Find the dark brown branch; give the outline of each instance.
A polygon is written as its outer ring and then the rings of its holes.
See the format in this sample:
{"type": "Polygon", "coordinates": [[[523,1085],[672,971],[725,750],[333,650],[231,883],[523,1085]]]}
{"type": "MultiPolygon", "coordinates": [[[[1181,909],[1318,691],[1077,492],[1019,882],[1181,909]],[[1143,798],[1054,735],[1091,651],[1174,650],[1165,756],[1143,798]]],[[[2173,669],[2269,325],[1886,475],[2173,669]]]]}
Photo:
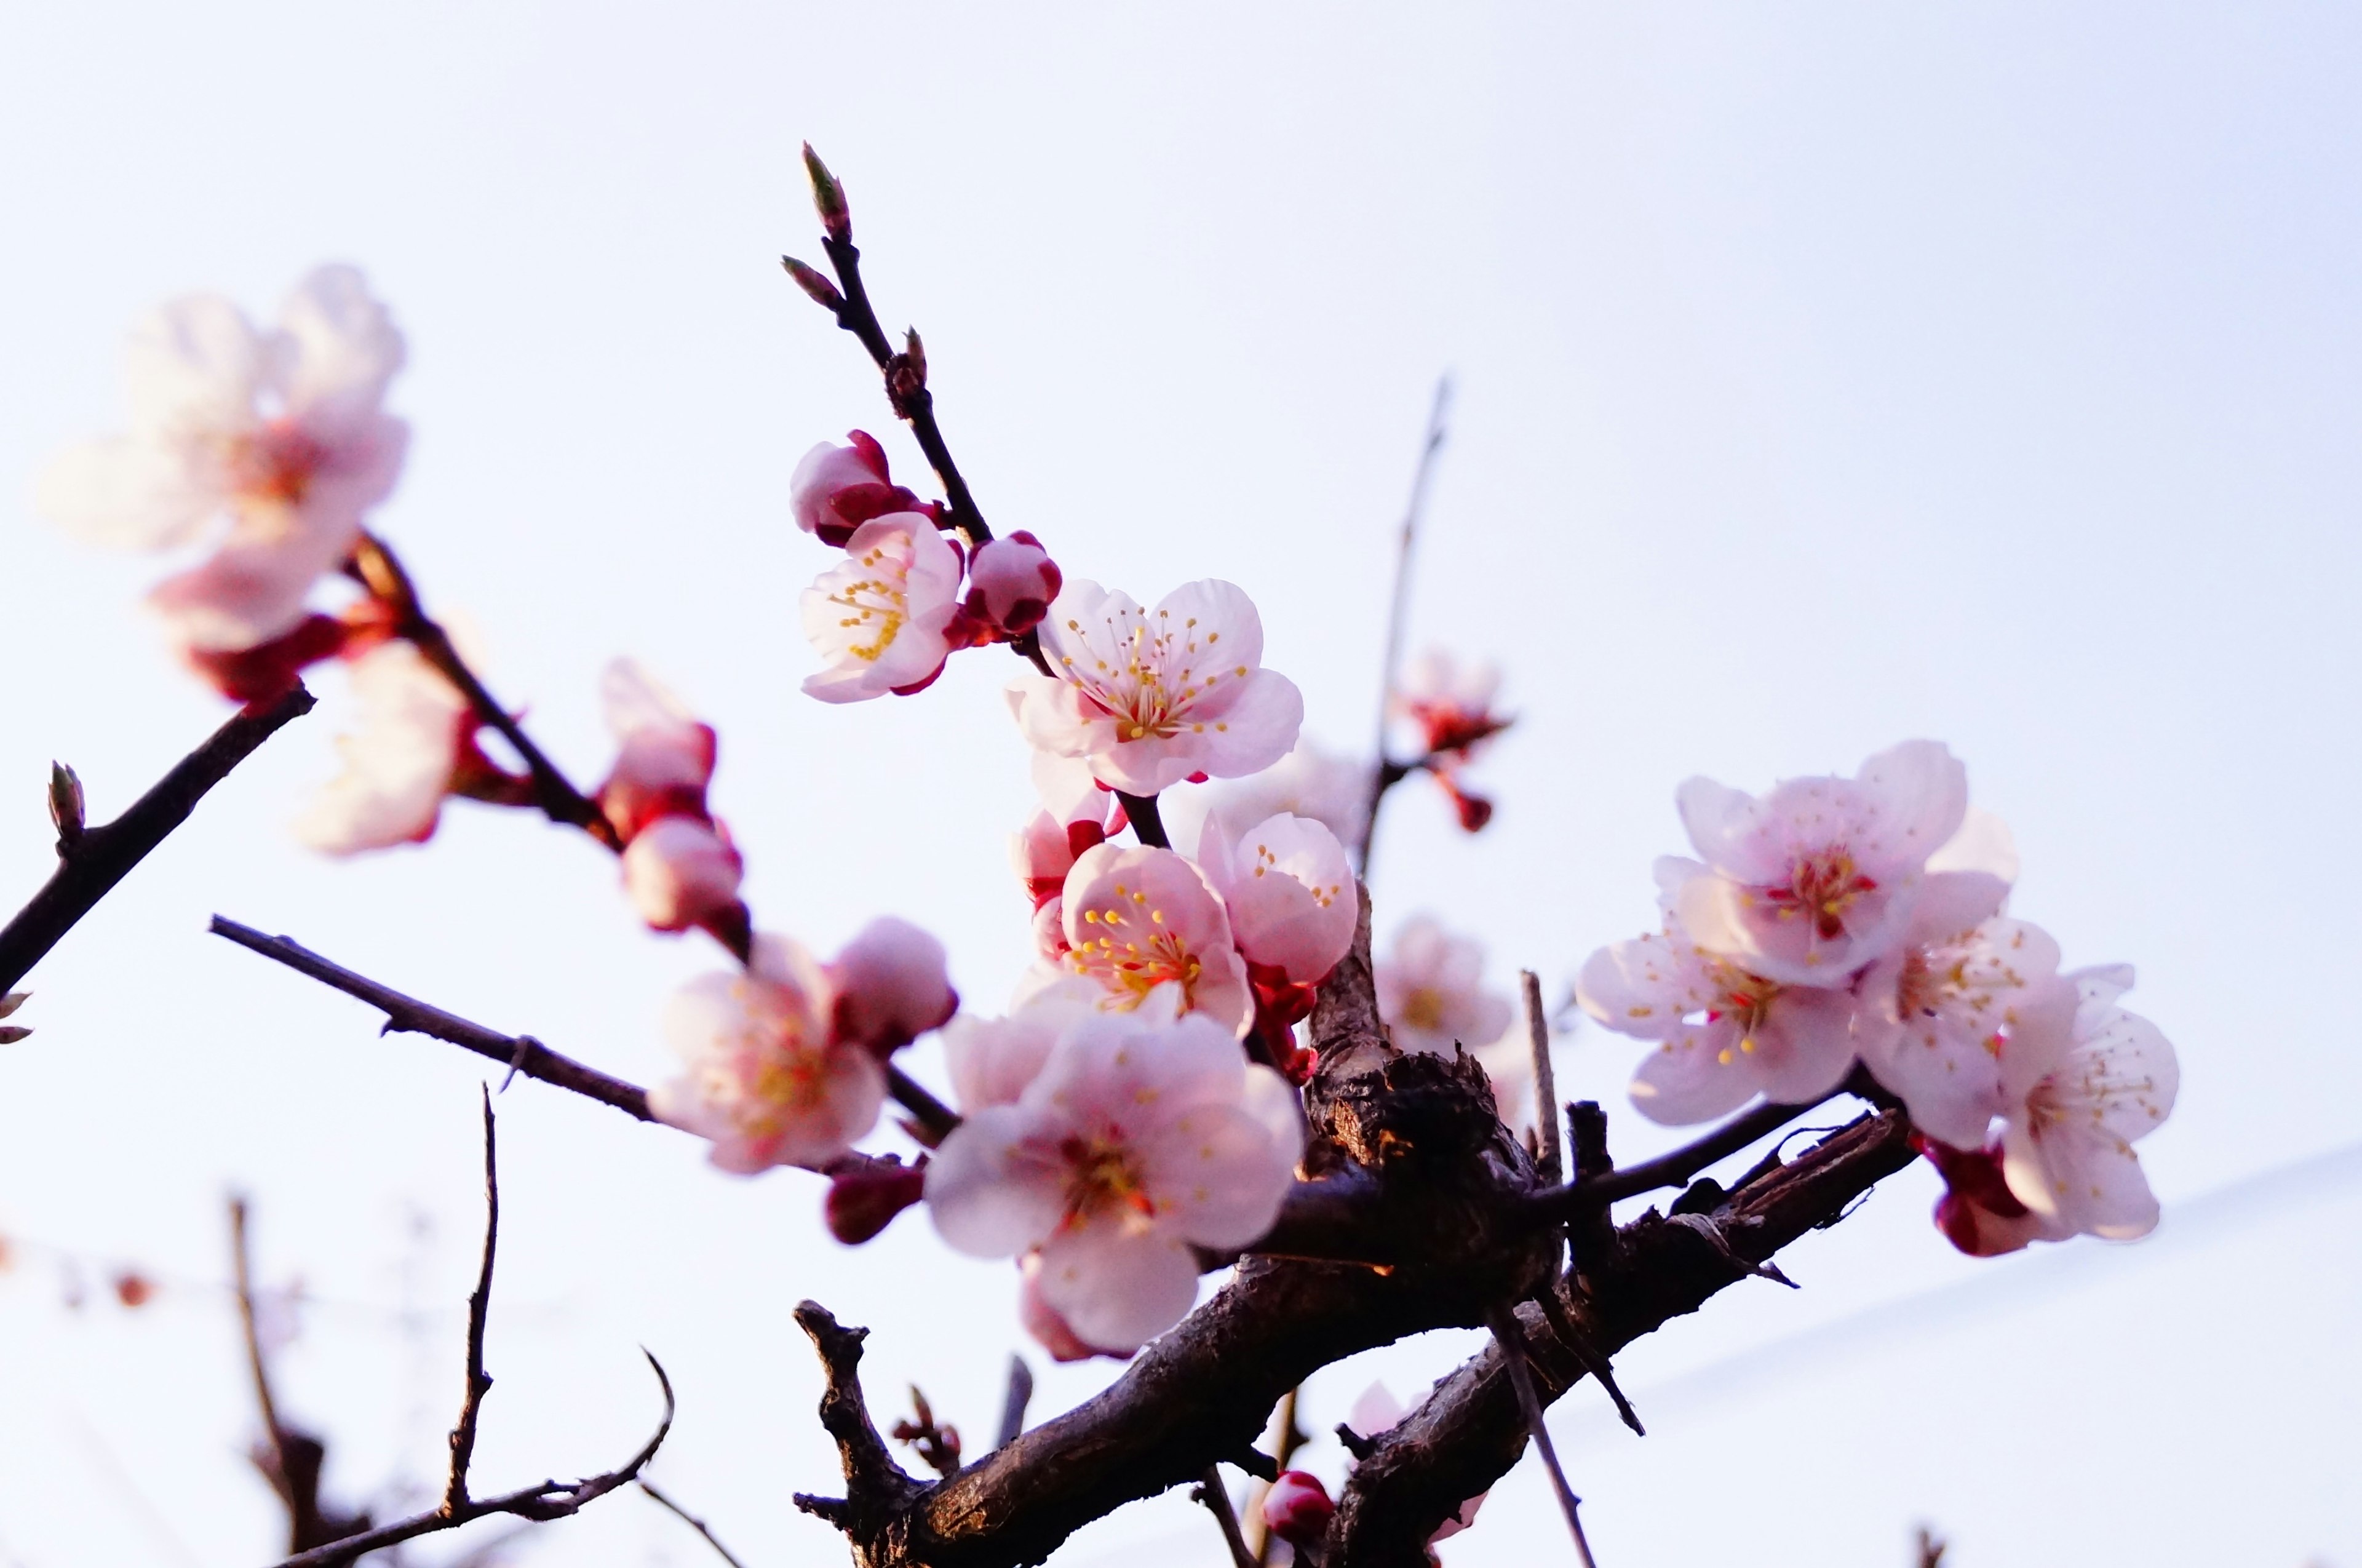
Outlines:
{"type": "Polygon", "coordinates": [[[1740,1115],[1708,1134],[1667,1154],[1630,1166],[1584,1177],[1533,1198],[1530,1208],[1538,1221],[1563,1220],[1589,1206],[1601,1205],[1655,1189],[1685,1185],[1702,1169],[1782,1129],[1834,1095],[1806,1105],[1765,1104],[1740,1115]]]}
{"type": "Polygon", "coordinates": [[[635,1480],[668,1436],[676,1408],[668,1375],[653,1355],[646,1355],[662,1388],[665,1408],[657,1430],[633,1457],[615,1469],[570,1483],[546,1481],[492,1497],[472,1500],[456,1511],[442,1507],[285,1559],[273,1568],[331,1568],[352,1562],[360,1555],[429,1534],[452,1529],[481,1518],[502,1514],[537,1523],[571,1517],[591,1501],[635,1480]]]}
{"type": "Polygon", "coordinates": [[[456,1512],[469,1505],[468,1474],[475,1446],[482,1400],[493,1383],[484,1365],[484,1344],[498,1237],[499,1206],[495,1123],[488,1087],[481,1091],[486,1209],[485,1234],[477,1285],[469,1299],[466,1336],[466,1377],[462,1406],[449,1438],[450,1457],[444,1504],[447,1512],[456,1512]]]}
{"type": "Polygon", "coordinates": [[[9,991],[83,918],[149,854],[189,817],[199,801],[276,732],[314,707],[315,698],[299,684],[270,703],[241,709],[112,823],[71,833],[67,819],[60,818],[60,867],[0,933],[0,992],[9,991]]]}
{"type": "Polygon", "coordinates": [[[242,1197],[236,1197],[229,1201],[233,1257],[233,1287],[258,1406],[263,1420],[269,1458],[278,1477],[288,1475],[284,1433],[260,1342],[252,1282],[248,1205],[242,1197]]]}
{"type": "Polygon", "coordinates": [[[818,1304],[806,1300],[794,1310],[794,1319],[811,1340],[823,1365],[825,1386],[819,1411],[822,1427],[838,1444],[849,1496],[843,1501],[799,1494],[793,1499],[799,1508],[826,1519],[859,1540],[866,1538],[921,1491],[921,1485],[899,1467],[870,1419],[857,1373],[867,1330],[844,1327],[818,1304]]]}
{"type": "Polygon", "coordinates": [[[209,928],[215,933],[370,1005],[386,1015],[380,1033],[417,1032],[453,1043],[509,1067],[513,1072],[567,1089],[622,1110],[643,1121],[653,1121],[644,1089],[556,1053],[529,1036],[509,1036],[442,1010],[324,958],[286,936],[271,936],[216,914],[209,928]]]}
{"type": "Polygon", "coordinates": [[[233,1291],[264,1437],[251,1456],[286,1510],[288,1551],[300,1551],[351,1536],[370,1528],[368,1514],[347,1515],[324,1506],[321,1496],[326,1449],[322,1440],[288,1425],[280,1412],[259,1327],[253,1280],[248,1205],[241,1197],[230,1199],[233,1291]]]}
{"type": "Polygon", "coordinates": [[[1573,1541],[1582,1568],[1595,1568],[1595,1562],[1579,1516],[1580,1500],[1571,1487],[1548,1430],[1543,1408],[1530,1370],[1529,1351],[1514,1312],[1497,1309],[1492,1320],[1496,1346],[1508,1372],[1530,1440],[1541,1458],[1573,1541]]]}
{"type": "Polygon", "coordinates": [[[1410,494],[1398,536],[1395,571],[1382,661],[1374,757],[1376,765],[1361,843],[1355,846],[1357,869],[1366,880],[1374,848],[1380,808],[1387,792],[1411,770],[1388,762],[1388,745],[1403,637],[1407,626],[1413,550],[1435,461],[1445,441],[1451,384],[1448,375],[1439,379],[1425,437],[1414,472],[1410,494]]]}
{"type": "Polygon", "coordinates": [[[1234,1568],[1256,1568],[1256,1558],[1245,1541],[1239,1520],[1225,1484],[1217,1467],[1209,1465],[1191,1495],[1212,1514],[1223,1537],[1234,1568]]]}
{"type": "Polygon", "coordinates": [[[446,629],[426,613],[414,581],[388,545],[364,531],[350,569],[392,613],[394,635],[414,644],[424,657],[467,698],[477,719],[501,734],[528,768],[535,803],[549,820],[584,830],[612,849],[621,850],[621,840],[596,801],[579,790],[525,733],[513,712],[500,703],[457,649],[446,629]]]}
{"type": "Polygon", "coordinates": [[[745,1564],[725,1547],[704,1520],[691,1514],[679,1503],[643,1476],[635,1482],[641,1491],[695,1530],[730,1568],[745,1568],[745,1564]]]}
{"type": "Polygon", "coordinates": [[[1163,823],[1156,796],[1142,797],[1118,791],[1118,797],[1137,840],[1142,845],[1170,849],[1170,838],[1163,823]]]}

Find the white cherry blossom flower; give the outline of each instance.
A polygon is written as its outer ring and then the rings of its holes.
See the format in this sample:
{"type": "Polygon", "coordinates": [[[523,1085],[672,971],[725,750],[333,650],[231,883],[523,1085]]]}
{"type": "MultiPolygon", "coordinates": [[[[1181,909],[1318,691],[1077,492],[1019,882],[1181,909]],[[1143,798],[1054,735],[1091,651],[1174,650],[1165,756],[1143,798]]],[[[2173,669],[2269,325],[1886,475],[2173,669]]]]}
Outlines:
{"type": "Polygon", "coordinates": [[[1418,916],[1405,923],[1396,934],[1386,957],[1376,965],[1374,979],[1380,1012],[1394,1043],[1401,1049],[1451,1055],[1456,1043],[1472,1048],[1498,1041],[1509,1023],[1513,1009],[1506,997],[1483,988],[1484,948],[1475,940],[1453,936],[1429,917],[1418,916]]]}
{"type": "Polygon", "coordinates": [[[2114,1005],[2134,980],[2129,966],[2081,970],[2061,977],[2055,1007],[2033,1011],[2003,1055],[2003,1170],[2011,1192],[2032,1211],[2070,1231],[2122,1240],[2146,1235],[2156,1225],[2159,1209],[2131,1144],[2160,1125],[2172,1109],[2180,1081],[2174,1049],[2152,1022],[2114,1005]]]}
{"type": "Polygon", "coordinates": [[[390,641],[357,657],[348,665],[349,687],[359,709],[357,729],[337,740],[344,770],[322,789],[294,826],[298,838],[315,849],[339,856],[426,840],[437,825],[440,807],[472,745],[476,723],[467,700],[407,641],[390,641]]]}
{"type": "Polygon", "coordinates": [[[1359,845],[1366,826],[1374,780],[1371,767],[1363,761],[1326,751],[1308,737],[1300,737],[1295,747],[1268,768],[1242,778],[1215,780],[1198,788],[1169,793],[1160,803],[1176,848],[1196,845],[1204,821],[1218,810],[1232,822],[1256,822],[1282,812],[1319,822],[1344,845],[1359,845]]]}
{"type": "Polygon", "coordinates": [[[1068,948],[1057,968],[1037,976],[1024,996],[1087,999],[1098,1011],[1137,1010],[1155,993],[1167,992],[1180,1012],[1202,1014],[1237,1034],[1251,1027],[1254,1003],[1246,966],[1236,949],[1225,908],[1193,864],[1172,850],[1102,844],[1081,856],[1068,875],[1062,899],[1063,931],[1068,948]]]}
{"type": "Polygon", "coordinates": [[[1272,816],[1234,836],[1219,812],[1209,819],[1199,844],[1198,865],[1225,904],[1235,945],[1255,974],[1270,972],[1290,984],[1315,985],[1326,978],[1352,946],[1359,909],[1357,884],[1343,845],[1319,822],[1285,814],[1272,816]]]}
{"type": "Polygon", "coordinates": [[[1660,1124],[1685,1125],[1715,1119],[1761,1094],[1776,1103],[1802,1104],[1817,1100],[1838,1088],[1856,1060],[1850,1029],[1855,999],[1847,992],[1781,984],[1694,944],[1671,914],[1664,931],[1604,947],[1586,962],[1576,987],[1579,1002],[1589,1015],[1611,1030],[1660,1043],[1639,1065],[1629,1092],[1638,1110],[1660,1124]]]}
{"type": "Polygon", "coordinates": [[[1965,769],[1937,742],[1910,741],[1868,759],[1858,778],[1812,778],[1785,780],[1760,799],[1697,777],[1682,785],[1677,797],[1682,817],[1703,865],[1672,893],[1672,907],[1698,946],[1730,957],[1760,975],[1791,985],[1838,987],[1902,944],[1928,859],[1961,829],[1967,804],[1965,769]]]}
{"type": "Polygon", "coordinates": [[[1180,1320],[1196,1298],[1198,1269],[1193,1247],[1244,1247],[1268,1230],[1292,1181],[1302,1135],[1269,1114],[1270,1104],[1289,1093],[1275,1073],[1246,1064],[1231,1033],[1200,1015],[1177,1016],[1161,1005],[1131,1015],[1093,1015],[1068,1028],[1019,1101],[974,1112],[945,1142],[928,1168],[927,1198],[938,1230],[955,1249],[977,1256],[1011,1256],[1040,1250],[1040,1298],[1085,1346],[1128,1353],[1180,1320]]]}
{"type": "Polygon", "coordinates": [[[292,630],[304,618],[310,586],[348,558],[358,539],[364,512],[392,491],[405,451],[407,426],[381,409],[386,386],[403,360],[403,341],[355,270],[335,265],[313,271],[290,296],[276,331],[259,331],[226,299],[193,295],[166,304],[133,332],[127,364],[132,416],[128,433],[72,449],[51,468],[41,485],[41,508],[78,536],[95,543],[151,551],[212,541],[215,553],[205,562],[164,582],[151,599],[185,648],[214,652],[249,648],[292,630]]]}
{"type": "Polygon", "coordinates": [[[1038,751],[1032,754],[1032,774],[1042,805],[1023,829],[1010,837],[1011,863],[1038,909],[1058,896],[1076,858],[1120,831],[1127,822],[1121,802],[1114,793],[1098,783],[1082,759],[1054,756],[1038,751]]]}
{"type": "Polygon", "coordinates": [[[956,1107],[965,1115],[988,1108],[1014,1104],[1040,1073],[1060,1034],[1080,1014],[1053,1006],[1021,1009],[1006,1018],[988,1019],[964,1012],[949,1021],[943,1030],[944,1057],[956,1107]]]}
{"type": "Polygon", "coordinates": [[[1302,698],[1291,681],[1261,667],[1263,635],[1259,615],[1244,592],[1230,583],[1210,580],[1187,584],[1145,611],[1127,595],[1079,579],[1067,582],[1039,630],[1054,677],[1021,676],[1008,689],[1012,710],[1030,744],[1053,755],[1087,758],[1095,777],[1113,789],[1149,797],[1196,775],[1231,778],[1256,772],[1277,761],[1295,743],[1302,716],[1302,698]]]}
{"type": "Polygon", "coordinates": [[[802,629],[830,666],[802,683],[806,693],[829,702],[847,702],[918,690],[938,676],[952,647],[946,630],[959,612],[960,555],[925,514],[904,511],[864,522],[846,541],[846,560],[825,573],[801,597],[802,629]]]}
{"type": "Polygon", "coordinates": [[[782,936],[758,934],[745,972],[704,975],[676,992],[664,1015],[668,1041],[687,1066],[684,1075],[650,1089],[648,1105],[657,1120],[710,1140],[712,1163],[726,1171],[750,1175],[781,1164],[817,1168],[847,1151],[875,1125],[886,1096],[886,1071],[878,1056],[855,1042],[839,1040],[833,1026],[835,999],[827,976],[801,947],[782,936]]]}
{"type": "Polygon", "coordinates": [[[738,908],[744,860],[720,824],[694,817],[674,814],[658,817],[632,836],[620,857],[625,890],[644,921],[657,932],[679,933],[701,925],[738,908]]]}

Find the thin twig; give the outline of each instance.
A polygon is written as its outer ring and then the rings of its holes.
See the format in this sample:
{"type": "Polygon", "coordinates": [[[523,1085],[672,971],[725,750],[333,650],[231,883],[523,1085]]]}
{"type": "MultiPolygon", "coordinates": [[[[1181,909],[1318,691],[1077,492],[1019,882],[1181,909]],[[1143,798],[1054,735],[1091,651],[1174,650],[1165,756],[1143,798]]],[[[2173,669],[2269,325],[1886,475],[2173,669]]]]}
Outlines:
{"type": "MultiPolygon", "coordinates": [[[[1308,1437],[1297,1421],[1301,1385],[1290,1387],[1277,1407],[1275,1468],[1282,1473],[1290,1468],[1295,1454],[1308,1437]]],[[[1258,1568],[1265,1568],[1270,1560],[1273,1535],[1259,1506],[1251,1507],[1245,1522],[1258,1568]]],[[[1259,1497],[1269,1491],[1269,1482],[1250,1495],[1259,1497]]]]}
{"type": "Polygon", "coordinates": [[[1034,1380],[1029,1365],[1021,1355],[1011,1353],[1003,1406],[995,1447],[1006,1447],[1023,1432],[1025,1414],[1034,1387],[1034,1380]]]}
{"type": "Polygon", "coordinates": [[[469,1506],[468,1474],[475,1445],[482,1399],[493,1382],[484,1366],[484,1342],[497,1245],[499,1209],[495,1122],[488,1086],[481,1090],[486,1209],[485,1232],[478,1283],[469,1300],[466,1342],[467,1350],[466,1385],[461,1409],[449,1437],[450,1460],[444,1501],[445,1511],[456,1512],[469,1506]]]}
{"type": "Polygon", "coordinates": [[[61,823],[61,864],[47,882],[0,933],[0,992],[7,991],[148,855],[189,817],[199,801],[276,732],[314,707],[314,697],[299,684],[268,705],[245,708],[234,715],[113,822],[67,836],[61,823]]]}
{"type": "Polygon", "coordinates": [[[1256,1560],[1242,1536],[1239,1521],[1218,1467],[1209,1465],[1193,1491],[1193,1496],[1212,1513],[1221,1531],[1235,1568],[1256,1568],[1256,1560]]]}
{"type": "Polygon", "coordinates": [[[1549,1021],[1543,1005],[1538,976],[1532,970],[1521,970],[1520,977],[1534,1077],[1537,1118],[1540,1134],[1540,1151],[1536,1172],[1542,1180],[1555,1184],[1563,1178],[1564,1168],[1559,1106],[1556,1094],[1549,1021]]]}
{"type": "Polygon", "coordinates": [[[1571,1533],[1582,1568],[1595,1568],[1595,1563],[1579,1517],[1579,1499],[1573,1491],[1558,1458],[1544,1419],[1544,1410],[1529,1365],[1529,1350],[1513,1310],[1506,1306],[1495,1309],[1491,1323],[1533,1442],[1543,1462],[1571,1533]]]}
{"type": "MultiPolygon", "coordinates": [[[[251,1375],[275,1474],[283,1481],[289,1476],[284,1428],[281,1422],[258,1328],[251,1269],[248,1204],[243,1197],[233,1197],[229,1204],[233,1255],[233,1286],[251,1375]]],[[[286,1499],[292,1511],[295,1505],[292,1497],[286,1499]]]]}
{"type": "Polygon", "coordinates": [[[1602,1175],[1579,1179],[1536,1195],[1529,1204],[1531,1214],[1540,1223],[1563,1220],[1589,1206],[1604,1204],[1661,1187],[1683,1186],[1701,1169],[1783,1128],[1844,1090],[1840,1090],[1807,1105],[1768,1104],[1744,1113],[1709,1133],[1668,1154],[1602,1175]]]}
{"type": "Polygon", "coordinates": [[[1137,840],[1141,845],[1159,848],[1170,848],[1170,838],[1163,823],[1156,796],[1137,796],[1118,790],[1118,797],[1137,840]]]}
{"type": "Polygon", "coordinates": [[[1414,473],[1410,494],[1399,533],[1388,619],[1383,653],[1373,778],[1368,811],[1356,856],[1359,874],[1367,881],[1380,807],[1389,789],[1407,774],[1408,768],[1396,768],[1388,761],[1388,743],[1404,634],[1407,626],[1413,551],[1436,457],[1445,442],[1451,383],[1447,374],[1437,384],[1426,434],[1414,473]]]}
{"type": "Polygon", "coordinates": [[[635,1483],[642,1492],[693,1529],[731,1568],[745,1568],[745,1564],[725,1547],[704,1520],[690,1513],[679,1504],[643,1476],[635,1483]]]}

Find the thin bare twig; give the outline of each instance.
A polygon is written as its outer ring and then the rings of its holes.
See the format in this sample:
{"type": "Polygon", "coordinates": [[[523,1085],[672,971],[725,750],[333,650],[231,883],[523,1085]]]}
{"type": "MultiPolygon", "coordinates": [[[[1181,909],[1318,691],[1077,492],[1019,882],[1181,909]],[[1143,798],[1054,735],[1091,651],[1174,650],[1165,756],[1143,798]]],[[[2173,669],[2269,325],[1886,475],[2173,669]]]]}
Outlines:
{"type": "Polygon", "coordinates": [[[248,1207],[242,1197],[230,1199],[233,1287],[249,1371],[265,1434],[252,1459],[286,1510],[288,1551],[300,1551],[351,1536],[370,1527],[368,1514],[348,1515],[324,1506],[321,1495],[327,1450],[321,1439],[290,1426],[280,1412],[259,1327],[252,1272],[248,1207]]]}
{"type": "Polygon", "coordinates": [[[1807,1105],[1768,1104],[1745,1112],[1695,1141],[1655,1158],[1600,1175],[1584,1177],[1534,1196],[1529,1207],[1538,1222],[1562,1220],[1588,1207],[1598,1206],[1661,1187],[1683,1186],[1703,1168],[1778,1131],[1845,1090],[1840,1089],[1807,1105]]]}
{"type": "Polygon", "coordinates": [[[1368,811],[1356,856],[1357,871],[1367,881],[1380,808],[1388,790],[1410,771],[1389,761],[1388,743],[1404,635],[1407,626],[1413,552],[1435,460],[1445,442],[1451,386],[1449,375],[1439,379],[1399,536],[1382,664],[1373,778],[1368,811]]]}
{"type": "Polygon", "coordinates": [[[1557,1100],[1549,1022],[1543,1005],[1538,976],[1532,970],[1521,970],[1520,977],[1534,1077],[1537,1118],[1540,1134],[1540,1151],[1537,1162],[1537,1175],[1542,1180],[1557,1184],[1564,1176],[1564,1165],[1561,1127],[1561,1110],[1557,1100]]]}
{"type": "Polygon", "coordinates": [[[234,1197],[229,1203],[233,1254],[233,1286],[258,1405],[263,1419],[270,1455],[278,1476],[285,1477],[288,1473],[284,1436],[259,1332],[251,1272],[248,1204],[243,1197],[234,1197]]]}
{"type": "Polygon", "coordinates": [[[1505,1306],[1493,1312],[1491,1324],[1536,1448],[1543,1463],[1567,1523],[1583,1568],[1595,1568],[1595,1563],[1579,1517],[1579,1499],[1570,1486],[1548,1431],[1543,1406],[1534,1384],[1526,1339],[1512,1309],[1505,1306]]]}
{"type": "Polygon", "coordinates": [[[642,1492],[695,1530],[730,1568],[746,1568],[745,1564],[723,1544],[704,1519],[691,1514],[679,1503],[643,1476],[635,1483],[642,1492]]]}
{"type": "Polygon", "coordinates": [[[0,933],[0,992],[6,992],[147,856],[188,818],[203,798],[276,732],[314,707],[314,697],[299,684],[269,704],[247,707],[235,714],[113,822],[94,827],[60,818],[60,866],[46,883],[0,933]]]}
{"type": "Polygon", "coordinates": [[[449,1436],[450,1460],[444,1503],[446,1510],[455,1512],[469,1505],[468,1474],[475,1445],[482,1399],[493,1383],[484,1366],[484,1342],[497,1246],[499,1210],[495,1123],[489,1088],[481,1088],[486,1209],[485,1234],[477,1285],[468,1302],[466,1386],[459,1416],[449,1436]]]}
{"type": "Polygon", "coordinates": [[[1026,1411],[1034,1387],[1034,1380],[1029,1365],[1021,1355],[1011,1353],[1003,1406],[995,1447],[1005,1447],[1023,1432],[1026,1411]]]}
{"type": "Polygon", "coordinates": [[[1213,1515],[1222,1534],[1235,1568],[1256,1568],[1256,1559],[1242,1536],[1239,1520],[1218,1467],[1209,1465],[1193,1490],[1193,1496],[1213,1515]]]}

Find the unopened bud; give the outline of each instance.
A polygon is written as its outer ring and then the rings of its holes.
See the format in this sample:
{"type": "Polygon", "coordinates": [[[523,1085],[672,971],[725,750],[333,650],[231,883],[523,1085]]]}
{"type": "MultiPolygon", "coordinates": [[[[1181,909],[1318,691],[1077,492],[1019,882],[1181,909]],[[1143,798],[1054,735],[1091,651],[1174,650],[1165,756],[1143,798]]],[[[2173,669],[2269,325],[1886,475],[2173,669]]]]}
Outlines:
{"type": "Polygon", "coordinates": [[[56,830],[61,852],[70,849],[83,835],[86,827],[86,802],[82,783],[72,767],[53,761],[49,788],[49,810],[56,830]]]}
{"type": "Polygon", "coordinates": [[[849,241],[851,234],[849,208],[843,187],[807,142],[801,150],[812,187],[815,206],[830,238],[840,243],[849,241]]]}
{"type": "Polygon", "coordinates": [[[1335,1509],[1320,1480],[1300,1470],[1282,1471],[1266,1494],[1263,1503],[1264,1520],[1270,1532],[1295,1546],[1305,1547],[1318,1543],[1325,1534],[1335,1509]]]}
{"type": "Polygon", "coordinates": [[[0,1019],[5,1019],[13,1015],[29,998],[31,992],[9,992],[0,998],[0,1019]]]}
{"type": "Polygon", "coordinates": [[[877,1236],[901,1211],[922,1200],[924,1189],[924,1164],[905,1166],[893,1160],[865,1161],[859,1167],[833,1175],[824,1203],[824,1219],[833,1236],[844,1245],[859,1245],[877,1236]]]}
{"type": "Polygon", "coordinates": [[[1004,637],[1015,637],[1039,624],[1063,586],[1062,574],[1032,534],[1021,531],[989,541],[978,548],[971,565],[967,612],[986,621],[1004,637]]]}
{"type": "Polygon", "coordinates": [[[0,1025],[0,1045],[16,1043],[29,1036],[33,1032],[30,1028],[9,1025],[0,1025]]]}
{"type": "Polygon", "coordinates": [[[841,312],[844,303],[843,296],[831,280],[812,267],[792,257],[783,255],[780,261],[790,277],[813,301],[833,313],[841,312]]]}

